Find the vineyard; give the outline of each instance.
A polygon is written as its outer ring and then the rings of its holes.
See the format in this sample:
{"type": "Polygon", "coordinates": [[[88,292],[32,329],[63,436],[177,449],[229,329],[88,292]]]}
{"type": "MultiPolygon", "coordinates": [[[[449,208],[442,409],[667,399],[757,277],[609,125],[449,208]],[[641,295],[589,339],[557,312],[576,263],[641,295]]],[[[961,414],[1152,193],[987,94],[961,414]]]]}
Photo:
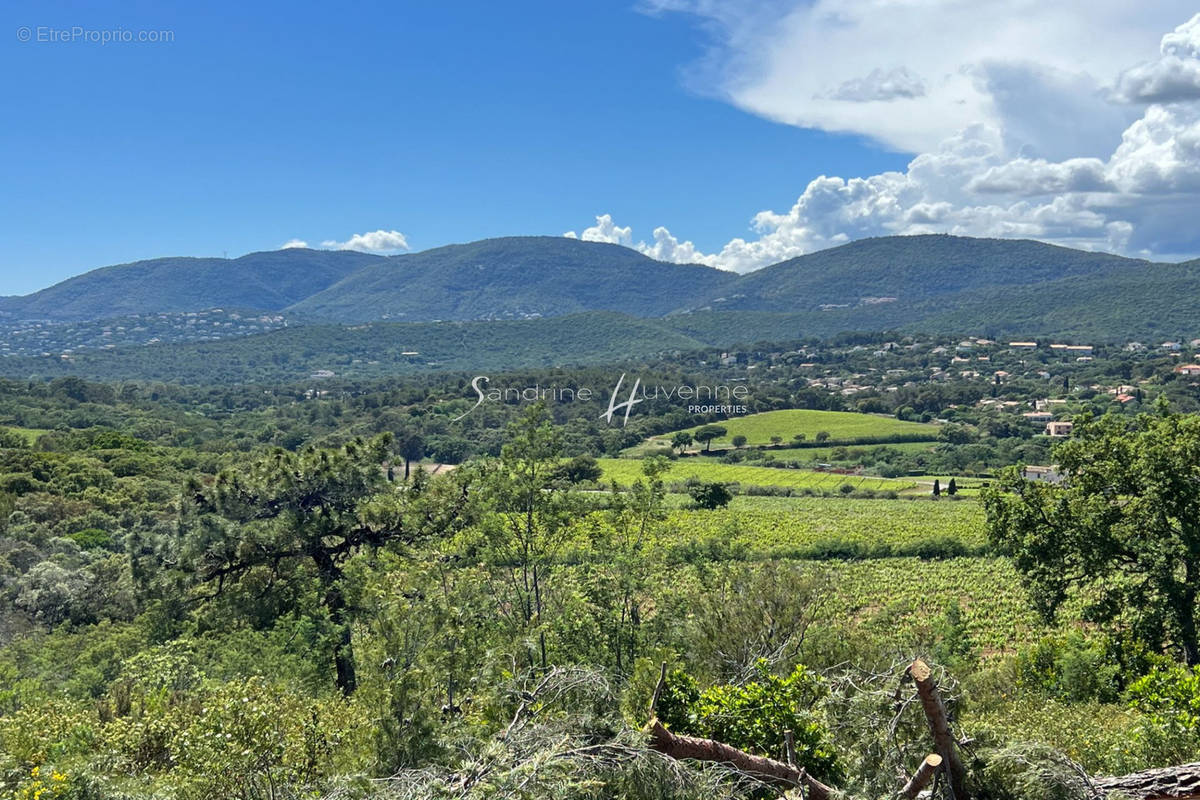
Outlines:
{"type": "MultiPolygon", "coordinates": [[[[822,615],[831,622],[849,620],[870,630],[874,638],[899,642],[922,638],[953,602],[960,606],[970,637],[983,653],[1011,652],[1042,630],[1010,561],[990,554],[985,538],[983,511],[977,502],[743,496],[735,498],[728,508],[712,511],[673,508],[650,542],[651,552],[664,560],[675,584],[691,574],[730,562],[760,563],[770,559],[802,564],[829,575],[831,588],[822,615]]],[[[598,549],[585,556],[589,541],[604,542],[602,514],[580,518],[569,560],[606,558],[598,549]]]]}
{"type": "MultiPolygon", "coordinates": [[[[952,543],[978,553],[986,549],[982,508],[975,502],[748,497],[736,499],[729,509],[714,511],[673,510],[663,527],[659,544],[678,553],[688,543],[705,557],[719,556],[723,552],[745,559],[784,558],[795,561],[802,554],[875,553],[916,553],[924,546],[934,553],[952,543]]],[[[828,570],[834,590],[826,611],[832,618],[853,619],[881,637],[910,637],[920,634],[954,602],[960,604],[971,637],[984,652],[1012,651],[1040,629],[1015,571],[1006,559],[995,557],[919,558],[912,555],[805,561],[819,569],[828,570]]]]}
{"type": "MultiPolygon", "coordinates": [[[[694,458],[674,462],[666,477],[667,484],[676,484],[692,479],[707,482],[735,483],[741,486],[777,487],[818,492],[835,492],[847,485],[853,490],[892,491],[900,492],[917,488],[917,483],[906,479],[893,479],[812,471],[715,463],[694,458]]],[[[614,481],[622,485],[627,485],[642,477],[641,461],[630,459],[599,459],[604,481],[614,481]]]]}
{"type": "Polygon", "coordinates": [[[831,548],[835,543],[870,552],[872,548],[898,550],[913,549],[925,544],[957,543],[967,550],[980,550],[986,546],[982,508],[975,502],[891,500],[795,497],[736,497],[728,508],[712,511],[674,510],[664,524],[661,539],[664,545],[719,539],[757,556],[789,556],[816,548],[831,548]]]}
{"type": "MultiPolygon", "coordinates": [[[[734,436],[745,436],[749,445],[772,444],[772,437],[778,436],[784,444],[791,444],[796,435],[803,434],[807,443],[817,442],[817,435],[822,432],[828,433],[830,441],[865,443],[897,437],[912,437],[909,441],[922,439],[935,440],[937,435],[937,425],[898,420],[892,417],[859,413],[797,409],[766,412],[723,420],[719,424],[727,430],[726,436],[713,440],[713,446],[730,445],[734,436]]],[[[669,435],[660,438],[671,439],[669,435]]],[[[694,433],[697,427],[689,430],[694,433]]]]}

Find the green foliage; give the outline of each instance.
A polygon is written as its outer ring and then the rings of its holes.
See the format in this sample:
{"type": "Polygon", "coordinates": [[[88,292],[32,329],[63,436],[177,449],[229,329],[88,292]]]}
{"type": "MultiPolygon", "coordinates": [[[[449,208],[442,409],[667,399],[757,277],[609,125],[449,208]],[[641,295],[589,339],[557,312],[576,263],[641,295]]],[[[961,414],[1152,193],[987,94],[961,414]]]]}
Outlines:
{"type": "Polygon", "coordinates": [[[1200,743],[1200,667],[1187,668],[1176,664],[1159,666],[1130,684],[1127,691],[1127,700],[1130,706],[1149,715],[1155,725],[1188,732],[1196,737],[1200,743]]]}
{"type": "Polygon", "coordinates": [[[726,506],[733,497],[725,483],[713,482],[710,483],[698,483],[689,487],[689,494],[698,508],[712,510],[726,506]]]}
{"type": "Polygon", "coordinates": [[[680,670],[670,673],[659,702],[658,713],[660,720],[674,732],[714,739],[746,751],[779,759],[784,749],[784,731],[792,731],[795,741],[797,763],[819,779],[837,783],[842,778],[835,754],[829,746],[829,733],[812,710],[826,690],[820,679],[800,665],[783,677],[772,674],[765,662],[759,661],[754,679],[739,685],[716,685],[700,691],[692,677],[680,670]]]}
{"type": "Polygon", "coordinates": [[[718,425],[705,425],[691,432],[692,440],[703,443],[706,452],[710,449],[712,441],[720,438],[726,435],[727,431],[726,427],[718,425]]]}
{"type": "Polygon", "coordinates": [[[990,538],[1011,556],[1029,586],[1035,605],[1049,619],[1074,592],[1087,595],[1085,617],[1133,633],[1138,639],[1165,647],[1174,642],[1190,665],[1200,663],[1200,633],[1197,628],[1197,599],[1200,559],[1200,417],[1168,413],[1162,408],[1157,414],[1132,417],[1078,418],[1072,437],[1054,452],[1068,481],[1064,487],[1022,481],[1015,469],[1008,470],[1000,484],[984,492],[990,538]]]}
{"type": "Polygon", "coordinates": [[[596,459],[589,455],[583,454],[566,461],[560,468],[560,473],[564,479],[573,484],[586,483],[593,483],[599,481],[603,475],[603,471],[596,459]]]}
{"type": "Polygon", "coordinates": [[[1104,638],[1089,638],[1076,630],[1063,635],[1043,638],[1032,646],[1021,651],[1016,660],[1017,682],[1020,687],[1033,690],[1066,702],[1096,701],[1110,703],[1119,700],[1123,684],[1123,676],[1128,674],[1114,652],[1116,644],[1104,638]]]}

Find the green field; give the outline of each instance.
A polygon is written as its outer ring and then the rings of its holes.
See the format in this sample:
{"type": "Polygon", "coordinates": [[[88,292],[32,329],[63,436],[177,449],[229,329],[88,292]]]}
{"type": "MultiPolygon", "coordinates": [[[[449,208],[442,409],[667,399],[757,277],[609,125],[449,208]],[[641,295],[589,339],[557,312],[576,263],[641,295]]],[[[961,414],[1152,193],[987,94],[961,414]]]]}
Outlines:
{"type": "MultiPolygon", "coordinates": [[[[749,445],[770,444],[772,436],[779,436],[784,444],[791,443],[795,435],[804,434],[808,443],[815,442],[819,432],[828,432],[830,440],[837,442],[853,441],[862,443],[894,436],[924,437],[930,440],[937,439],[937,425],[904,421],[887,416],[857,413],[798,409],[789,409],[762,413],[729,419],[716,423],[727,429],[727,436],[713,440],[713,446],[729,446],[734,436],[745,435],[749,445]]],[[[669,442],[671,434],[655,437],[669,442]]],[[[687,429],[694,434],[698,427],[687,429]]]]}
{"type": "Polygon", "coordinates": [[[831,568],[837,591],[831,601],[839,612],[860,622],[866,630],[884,637],[897,632],[927,630],[943,614],[950,603],[957,602],[962,609],[971,637],[984,654],[1012,652],[1044,631],[1011,562],[1002,557],[972,557],[941,560],[906,558],[875,559],[837,564],[831,568]]]}
{"type": "MultiPolygon", "coordinates": [[[[843,475],[816,471],[724,464],[698,458],[686,458],[674,462],[664,481],[669,484],[685,481],[691,478],[707,482],[737,483],[744,486],[782,487],[820,491],[835,491],[847,483],[857,490],[894,491],[898,492],[918,488],[914,482],[906,479],[891,479],[868,476],[843,475]]],[[[604,473],[602,480],[627,485],[642,477],[642,463],[633,459],[597,459],[604,473]]]]}
{"type": "MultiPolygon", "coordinates": [[[[832,583],[821,614],[828,620],[850,621],[876,639],[903,642],[926,635],[950,604],[958,603],[973,641],[983,655],[1010,652],[1045,633],[1009,560],[989,553],[982,507],[975,501],[951,501],[737,496],[727,508],[711,511],[674,507],[652,538],[652,551],[665,558],[675,582],[693,581],[696,570],[712,569],[722,562],[760,562],[776,559],[826,573],[832,583]],[[927,549],[926,558],[916,555],[927,549]]],[[[569,561],[584,556],[591,542],[603,542],[603,515],[581,517],[569,561]]],[[[603,560],[607,555],[601,546],[587,557],[603,560]]]]}
{"type": "Polygon", "coordinates": [[[48,432],[47,430],[25,428],[12,426],[6,426],[0,425],[0,430],[6,430],[21,436],[31,445],[35,443],[38,437],[48,432]]]}
{"type": "Polygon", "coordinates": [[[807,549],[835,542],[866,546],[885,545],[895,548],[911,547],[925,542],[952,541],[972,550],[984,548],[986,542],[982,507],[974,502],[796,497],[756,497],[738,496],[727,508],[710,511],[680,509],[671,512],[658,539],[665,545],[716,539],[760,557],[770,556],[793,557],[807,549]]]}

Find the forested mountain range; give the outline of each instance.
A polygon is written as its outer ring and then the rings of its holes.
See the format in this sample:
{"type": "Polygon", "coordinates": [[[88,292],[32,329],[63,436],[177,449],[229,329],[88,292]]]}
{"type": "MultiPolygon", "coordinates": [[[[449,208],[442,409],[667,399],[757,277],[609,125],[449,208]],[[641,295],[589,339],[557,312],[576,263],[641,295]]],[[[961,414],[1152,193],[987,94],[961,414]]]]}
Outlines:
{"type": "Polygon", "coordinates": [[[907,324],[966,308],[986,308],[997,320],[1048,311],[1081,298],[1087,302],[1079,311],[1100,313],[1137,298],[1167,299],[1200,284],[1200,260],[1179,264],[1158,263],[1054,246],[1034,241],[926,235],[866,239],[784,261],[742,276],[699,265],[669,265],[622,246],[556,237],[499,238],[388,257],[345,251],[327,251],[298,248],[250,254],[236,259],[164,258],[96,269],[27,296],[0,298],[0,310],[8,319],[93,320],[125,314],[194,311],[218,307],[263,311],[287,311],[325,322],[356,323],[380,320],[420,322],[549,317],[596,310],[649,318],[702,310],[840,313],[850,327],[865,327],[882,313],[894,324],[907,324]]]}
{"type": "Polygon", "coordinates": [[[624,247],[557,237],[520,237],[495,239],[392,257],[301,249],[256,253],[236,259],[161,259],[98,269],[24,297],[0,298],[0,327],[5,333],[0,369],[12,376],[82,373],[98,377],[211,378],[212,364],[246,379],[277,373],[294,377],[331,364],[359,372],[423,369],[468,369],[589,363],[708,347],[734,347],[828,336],[847,331],[903,331],[1007,337],[1065,337],[1096,344],[1196,338],[1200,329],[1194,298],[1200,295],[1200,260],[1177,264],[1157,263],[1024,241],[931,235],[869,239],[789,260],[743,276],[698,265],[666,264],[624,247]],[[189,318],[214,307],[276,315],[257,319],[236,315],[222,323],[189,318]]]}

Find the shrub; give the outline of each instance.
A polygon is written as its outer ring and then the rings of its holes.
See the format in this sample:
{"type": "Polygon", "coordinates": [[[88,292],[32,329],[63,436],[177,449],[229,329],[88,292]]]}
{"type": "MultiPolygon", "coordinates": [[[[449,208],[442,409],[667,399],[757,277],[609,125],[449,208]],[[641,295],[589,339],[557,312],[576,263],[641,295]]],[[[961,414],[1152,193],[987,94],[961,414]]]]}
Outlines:
{"type": "Polygon", "coordinates": [[[820,779],[838,783],[843,777],[829,742],[829,732],[810,711],[826,691],[821,679],[799,664],[786,678],[771,674],[764,660],[757,663],[755,679],[740,685],[721,684],[700,690],[692,677],[677,669],[669,675],[659,702],[658,711],[660,720],[675,732],[710,738],[752,753],[778,758],[784,747],[783,731],[791,729],[795,742],[797,764],[820,779]]]}
{"type": "Polygon", "coordinates": [[[711,510],[726,506],[732,499],[732,494],[726,484],[718,482],[702,482],[688,487],[688,492],[698,508],[711,510]]]}

